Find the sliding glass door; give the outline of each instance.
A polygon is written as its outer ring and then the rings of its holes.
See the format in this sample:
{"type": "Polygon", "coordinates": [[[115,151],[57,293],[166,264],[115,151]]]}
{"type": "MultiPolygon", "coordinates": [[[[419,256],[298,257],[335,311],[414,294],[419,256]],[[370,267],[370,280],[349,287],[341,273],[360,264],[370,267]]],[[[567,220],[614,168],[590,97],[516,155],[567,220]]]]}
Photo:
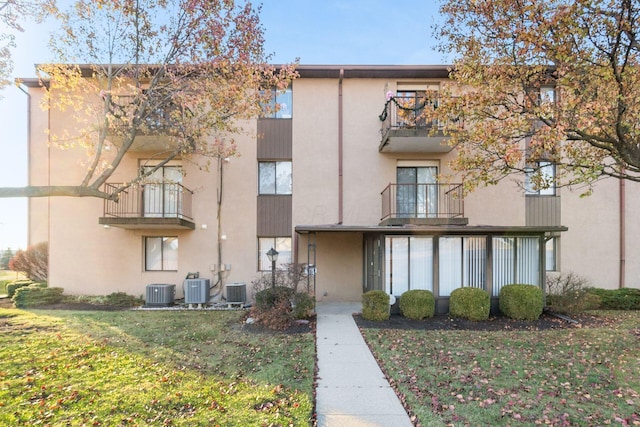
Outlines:
{"type": "Polygon", "coordinates": [[[437,217],[438,209],[437,167],[433,166],[427,167],[397,167],[397,190],[396,197],[398,217],[405,218],[432,218],[437,217]]]}

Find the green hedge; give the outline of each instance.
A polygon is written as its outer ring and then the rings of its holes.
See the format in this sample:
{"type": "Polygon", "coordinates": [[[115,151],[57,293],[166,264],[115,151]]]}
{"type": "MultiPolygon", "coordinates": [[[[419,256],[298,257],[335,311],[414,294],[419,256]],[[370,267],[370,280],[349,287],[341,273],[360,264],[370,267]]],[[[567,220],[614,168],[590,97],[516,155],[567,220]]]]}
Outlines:
{"type": "Polygon", "coordinates": [[[311,295],[305,292],[297,292],[292,297],[292,316],[296,319],[305,319],[311,317],[314,311],[315,303],[315,298],[311,295]]]}
{"type": "Polygon", "coordinates": [[[499,307],[501,312],[507,317],[518,320],[535,320],[539,318],[542,313],[544,306],[544,298],[542,290],[538,287],[534,285],[520,284],[511,284],[502,287],[499,296],[499,307]]]}
{"type": "Polygon", "coordinates": [[[603,309],[618,310],[640,310],[640,289],[628,288],[617,289],[613,290],[596,288],[588,288],[587,293],[600,297],[600,304],[599,308],[603,309]]]}
{"type": "Polygon", "coordinates": [[[52,287],[53,288],[43,287],[39,284],[33,284],[33,285],[22,287],[16,290],[12,300],[14,304],[17,308],[21,308],[36,307],[44,305],[59,303],[64,299],[63,290],[62,288],[52,287]]]}
{"type": "Polygon", "coordinates": [[[368,320],[381,321],[388,320],[390,316],[390,305],[389,307],[390,298],[388,294],[380,290],[374,290],[365,293],[362,297],[362,315],[363,319],[368,320]]]}
{"type": "Polygon", "coordinates": [[[30,285],[35,283],[35,282],[29,279],[19,279],[21,280],[16,280],[9,282],[6,286],[7,294],[10,299],[14,296],[16,290],[30,285]]]}
{"type": "Polygon", "coordinates": [[[488,292],[480,288],[466,287],[456,289],[451,293],[449,303],[449,313],[451,317],[467,319],[474,321],[480,321],[488,319],[490,312],[490,296],[488,292]]]}
{"type": "Polygon", "coordinates": [[[256,307],[261,310],[269,309],[273,307],[280,301],[284,299],[290,299],[294,292],[291,288],[281,286],[277,286],[274,288],[266,288],[256,293],[255,297],[256,303],[256,307]]]}
{"type": "Polygon", "coordinates": [[[433,317],[435,312],[435,298],[432,292],[425,290],[409,290],[401,295],[399,302],[400,310],[402,315],[410,319],[419,320],[433,317]]]}

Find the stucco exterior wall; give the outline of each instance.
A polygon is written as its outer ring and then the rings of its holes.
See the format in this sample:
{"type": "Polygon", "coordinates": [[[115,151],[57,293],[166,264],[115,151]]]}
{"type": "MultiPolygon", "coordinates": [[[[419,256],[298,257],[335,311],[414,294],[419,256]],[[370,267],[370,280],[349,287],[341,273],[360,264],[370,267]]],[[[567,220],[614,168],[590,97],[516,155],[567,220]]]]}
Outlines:
{"type": "MultiPolygon", "coordinates": [[[[339,78],[300,78],[293,83],[292,154],[292,226],[338,224],[357,226],[375,226],[381,221],[381,191],[390,183],[395,183],[399,162],[435,162],[443,174],[449,174],[448,163],[456,153],[379,153],[378,148],[381,140],[379,115],[386,101],[386,91],[393,91],[402,79],[372,78],[344,78],[341,99],[339,78]],[[340,215],[340,187],[339,148],[340,134],[342,138],[342,219],[340,215]],[[342,100],[342,134],[339,125],[339,101],[342,100]]],[[[30,200],[29,242],[50,241],[50,285],[64,287],[67,293],[102,295],[120,291],[143,296],[147,284],[172,283],[177,285],[178,297],[182,297],[182,282],[188,272],[200,272],[200,277],[214,279],[213,268],[218,262],[218,239],[216,201],[219,175],[215,161],[207,172],[183,160],[184,172],[183,185],[193,191],[194,230],[121,229],[116,227],[105,228],[97,222],[103,214],[103,201],[98,199],[60,197],[30,200]],[[144,236],[177,236],[179,240],[178,270],[165,272],[144,271],[144,236]]],[[[561,189],[562,221],[570,230],[561,236],[559,266],[562,273],[574,272],[589,279],[596,286],[618,288],[620,259],[619,242],[619,189],[617,180],[605,180],[598,184],[592,197],[582,198],[567,189],[561,189]]],[[[245,282],[251,296],[251,281],[258,277],[257,196],[258,180],[256,120],[243,123],[247,133],[234,136],[240,155],[223,162],[222,263],[232,265],[227,282],[245,282]]],[[[354,232],[344,233],[323,232],[317,234],[316,287],[318,301],[360,301],[363,281],[363,234],[354,232]]],[[[31,88],[30,184],[77,184],[85,170],[79,160],[85,155],[81,149],[60,150],[48,147],[45,131],[50,125],[52,133],[60,133],[64,127],[73,128],[73,119],[69,113],[42,112],[37,105],[43,89],[31,88]]],[[[526,217],[524,192],[514,181],[507,179],[494,186],[478,189],[465,197],[465,213],[470,225],[525,226],[526,217]]],[[[633,215],[640,210],[639,184],[627,183],[626,286],[640,287],[640,224],[633,215]]],[[[137,174],[141,162],[152,155],[147,152],[131,152],[109,181],[115,182],[128,181],[137,174]]],[[[306,262],[307,236],[301,235],[297,246],[299,262],[306,262]]]]}

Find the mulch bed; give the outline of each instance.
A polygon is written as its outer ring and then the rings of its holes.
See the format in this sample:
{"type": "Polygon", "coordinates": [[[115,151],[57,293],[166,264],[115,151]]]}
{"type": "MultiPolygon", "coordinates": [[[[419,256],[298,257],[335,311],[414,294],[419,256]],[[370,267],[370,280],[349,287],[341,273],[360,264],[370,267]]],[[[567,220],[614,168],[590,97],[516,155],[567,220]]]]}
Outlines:
{"type": "Polygon", "coordinates": [[[447,315],[437,315],[429,319],[419,320],[412,320],[399,315],[392,315],[388,321],[370,321],[363,319],[360,314],[355,314],[354,318],[359,328],[411,330],[465,330],[488,331],[523,330],[541,330],[596,327],[608,324],[611,320],[587,314],[574,315],[570,318],[577,323],[562,319],[548,313],[543,313],[539,319],[534,321],[519,321],[500,316],[492,316],[488,320],[479,322],[452,318],[447,315]]]}

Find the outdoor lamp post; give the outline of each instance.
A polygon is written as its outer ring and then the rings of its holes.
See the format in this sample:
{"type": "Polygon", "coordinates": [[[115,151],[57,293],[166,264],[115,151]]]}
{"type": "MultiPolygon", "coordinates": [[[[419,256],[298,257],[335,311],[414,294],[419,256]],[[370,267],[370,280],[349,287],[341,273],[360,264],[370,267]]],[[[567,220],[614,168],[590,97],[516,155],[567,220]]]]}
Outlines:
{"type": "Polygon", "coordinates": [[[271,262],[272,278],[272,289],[275,290],[275,265],[278,258],[279,253],[272,247],[266,254],[268,258],[271,262]]]}

